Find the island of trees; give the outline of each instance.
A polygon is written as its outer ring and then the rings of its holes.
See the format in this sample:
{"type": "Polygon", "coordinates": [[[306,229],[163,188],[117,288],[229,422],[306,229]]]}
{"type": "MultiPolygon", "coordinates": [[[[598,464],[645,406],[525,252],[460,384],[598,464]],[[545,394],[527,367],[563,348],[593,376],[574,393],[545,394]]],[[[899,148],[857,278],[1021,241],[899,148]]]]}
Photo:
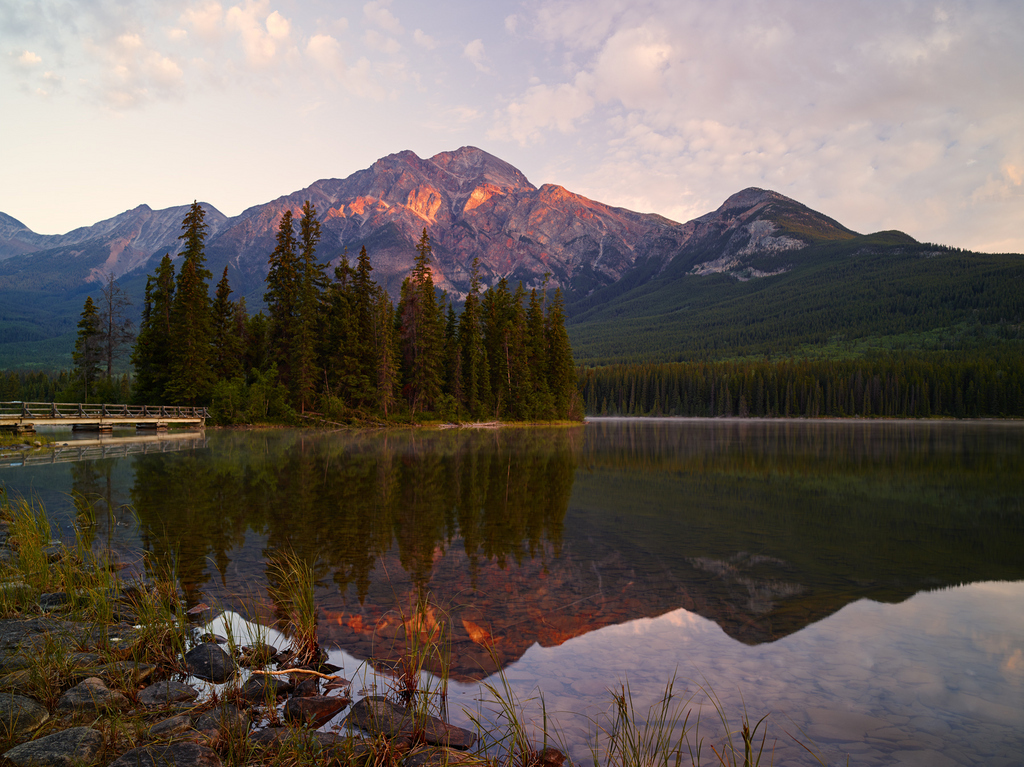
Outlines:
{"type": "MultiPolygon", "coordinates": [[[[233,300],[226,266],[211,299],[204,245],[207,229],[202,206],[194,202],[182,224],[182,257],[178,270],[167,254],[147,280],[139,330],[131,354],[131,400],[141,404],[208,405],[219,423],[242,423],[310,419],[334,422],[440,420],[557,420],[583,417],[560,291],[511,290],[504,279],[482,291],[475,262],[472,285],[460,313],[446,295],[438,296],[431,275],[432,248],[425,228],[418,243],[415,266],[402,285],[397,307],[374,279],[365,247],[353,266],[343,254],[331,277],[316,255],[321,231],[315,207],[307,200],[298,218],[288,209],[282,214],[266,280],[265,311],[249,315],[243,299],[233,300]]],[[[82,313],[75,353],[76,375],[83,393],[117,390],[110,372],[113,349],[125,340],[111,331],[120,317],[114,306],[101,315],[89,297],[82,313]]]]}

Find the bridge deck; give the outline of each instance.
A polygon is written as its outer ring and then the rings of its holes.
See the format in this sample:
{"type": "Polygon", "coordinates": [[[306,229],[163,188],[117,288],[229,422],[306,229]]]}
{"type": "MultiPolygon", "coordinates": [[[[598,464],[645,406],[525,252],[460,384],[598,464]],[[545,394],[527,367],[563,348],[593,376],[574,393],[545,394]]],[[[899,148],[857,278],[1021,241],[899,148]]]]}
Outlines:
{"type": "Polygon", "coordinates": [[[0,429],[10,429],[18,431],[30,431],[39,426],[65,426],[95,428],[118,425],[135,425],[142,428],[172,425],[195,425],[204,426],[208,413],[207,408],[172,406],[36,402],[0,402],[0,429]]]}

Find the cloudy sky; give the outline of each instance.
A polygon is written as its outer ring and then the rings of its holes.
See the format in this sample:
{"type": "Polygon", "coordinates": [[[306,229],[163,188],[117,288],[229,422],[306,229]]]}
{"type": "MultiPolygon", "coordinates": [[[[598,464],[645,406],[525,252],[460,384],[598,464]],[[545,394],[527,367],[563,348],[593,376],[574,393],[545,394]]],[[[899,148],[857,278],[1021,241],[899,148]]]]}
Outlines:
{"type": "Polygon", "coordinates": [[[203,199],[230,216],[326,177],[344,177],[393,152],[409,149],[424,157],[465,145],[477,146],[514,164],[536,185],[552,182],[600,201],[684,221],[714,209],[729,195],[751,185],[778,190],[862,232],[899,228],[920,240],[990,251],[1024,252],[1024,14],[1019,0],[568,0],[543,2],[502,0],[369,0],[0,0],[0,209],[40,233],[63,233],[145,203],[157,209],[203,199]]]}

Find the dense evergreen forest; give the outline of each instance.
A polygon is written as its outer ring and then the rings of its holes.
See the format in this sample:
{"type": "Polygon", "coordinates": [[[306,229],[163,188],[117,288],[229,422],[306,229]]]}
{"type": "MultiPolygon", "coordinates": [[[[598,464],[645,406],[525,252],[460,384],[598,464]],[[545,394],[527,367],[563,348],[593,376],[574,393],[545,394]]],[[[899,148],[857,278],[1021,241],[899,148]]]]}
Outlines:
{"type": "Polygon", "coordinates": [[[614,365],[580,371],[580,386],[588,415],[634,415],[812,417],[1024,417],[1024,358],[1019,355],[941,355],[880,354],[872,357],[852,360],[790,360],[614,365]]]}
{"type": "Polygon", "coordinates": [[[266,282],[266,313],[248,314],[244,300],[233,301],[226,267],[211,300],[204,248],[207,227],[202,206],[194,203],[182,224],[183,257],[177,270],[167,254],[147,280],[141,321],[130,356],[134,374],[129,394],[128,376],[114,376],[114,360],[133,335],[124,319],[124,299],[111,279],[97,307],[89,296],[81,313],[72,374],[7,374],[1,399],[131,401],[141,404],[210,405],[214,420],[221,423],[290,422],[303,418],[334,422],[427,419],[557,420],[583,417],[560,292],[512,291],[504,279],[484,291],[475,277],[460,314],[445,296],[437,297],[431,274],[432,247],[426,229],[419,240],[414,270],[402,285],[398,306],[374,280],[365,247],[353,267],[344,255],[330,279],[315,253],[321,235],[315,207],[307,201],[297,222],[289,209],[282,216],[266,282]]]}
{"type": "Polygon", "coordinates": [[[565,327],[565,311],[560,292],[512,290],[504,280],[484,291],[476,277],[461,309],[435,291],[431,275],[432,245],[425,229],[418,244],[415,267],[402,286],[397,307],[374,280],[365,248],[353,265],[343,256],[330,279],[315,254],[321,233],[315,209],[308,201],[299,214],[283,213],[266,280],[265,311],[249,315],[243,299],[233,301],[226,269],[210,298],[210,272],[205,268],[203,207],[194,204],[182,224],[183,256],[177,271],[168,255],[148,278],[137,337],[126,318],[125,297],[112,279],[83,307],[75,350],[75,370],[57,373],[0,372],[0,400],[133,402],[210,405],[221,424],[317,419],[328,422],[489,419],[542,420],[598,415],[822,417],[1024,417],[1024,352],[1020,338],[1019,258],[980,255],[872,235],[856,246],[824,244],[792,256],[794,271],[768,282],[667,274],[640,290],[577,301],[574,333],[602,310],[601,332],[630,346],[635,363],[589,358],[585,340],[577,358],[599,366],[575,369],[565,327]],[[659,315],[680,300],[669,295],[696,280],[711,281],[702,303],[659,315]],[[130,349],[134,376],[115,374],[117,358],[130,349]],[[850,290],[863,298],[850,303],[850,290]]]}

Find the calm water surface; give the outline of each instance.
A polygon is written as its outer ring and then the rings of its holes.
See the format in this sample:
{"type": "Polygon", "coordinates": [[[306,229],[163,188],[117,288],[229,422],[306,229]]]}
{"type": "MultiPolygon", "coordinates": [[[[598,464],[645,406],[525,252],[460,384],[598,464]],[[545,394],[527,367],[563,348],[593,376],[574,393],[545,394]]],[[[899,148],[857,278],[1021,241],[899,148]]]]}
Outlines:
{"type": "Polygon", "coordinates": [[[488,710],[479,683],[499,684],[498,669],[533,719],[541,721],[540,696],[573,756],[587,763],[595,728],[607,723],[612,691],[628,683],[636,711],[646,712],[675,677],[675,692],[700,718],[706,759],[727,737],[709,695],[738,727],[744,705],[754,721],[769,712],[766,749],[774,748],[776,764],[816,764],[796,740],[812,746],[828,763],[933,765],[1022,764],[1024,740],[1024,424],[598,419],[576,428],[335,433],[292,431],[218,432],[146,453],[1,469],[0,480],[12,492],[40,497],[66,535],[76,514],[68,495],[89,498],[96,509],[95,543],[109,547],[139,572],[173,566],[190,605],[206,601],[272,623],[276,610],[265,565],[292,551],[316,565],[321,637],[350,676],[403,651],[403,618],[428,603],[417,624],[427,635],[442,625],[452,640],[450,716],[461,723],[488,710]]]}

